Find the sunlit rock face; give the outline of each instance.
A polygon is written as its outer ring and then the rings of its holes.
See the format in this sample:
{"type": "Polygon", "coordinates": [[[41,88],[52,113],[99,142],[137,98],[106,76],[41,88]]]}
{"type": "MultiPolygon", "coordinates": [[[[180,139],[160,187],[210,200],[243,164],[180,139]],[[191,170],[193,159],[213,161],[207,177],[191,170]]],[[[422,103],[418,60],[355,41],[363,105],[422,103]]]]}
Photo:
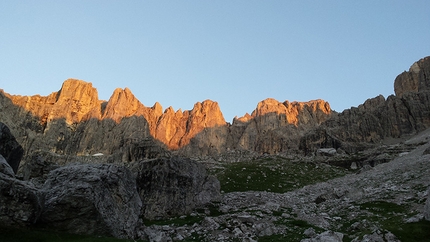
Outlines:
{"type": "Polygon", "coordinates": [[[331,109],[329,103],[322,100],[314,100],[307,102],[293,102],[285,101],[282,103],[274,99],[269,98],[262,101],[258,103],[257,107],[254,111],[251,116],[253,118],[260,118],[266,116],[270,116],[270,114],[276,114],[276,116],[285,116],[284,122],[289,124],[293,124],[297,126],[301,125],[314,124],[319,124],[327,119],[331,113],[331,109]]]}
{"type": "Polygon", "coordinates": [[[38,119],[46,132],[52,124],[61,120],[70,127],[91,119],[102,120],[112,120],[118,124],[125,118],[134,117],[144,117],[148,125],[150,135],[162,142],[170,149],[174,150],[179,148],[188,144],[191,138],[204,129],[212,127],[226,125],[224,118],[217,103],[210,100],[196,103],[192,110],[180,111],[182,110],[175,111],[170,107],[163,112],[162,107],[159,103],[155,103],[153,107],[146,107],[132,94],[131,90],[127,88],[123,89],[119,88],[115,89],[110,99],[106,102],[98,99],[98,95],[97,91],[91,84],[80,80],[68,79],[63,84],[60,90],[45,97],[39,95],[31,96],[23,96],[3,94],[12,101],[13,104],[22,108],[30,113],[38,119]]]}
{"type": "Polygon", "coordinates": [[[61,88],[58,92],[54,92],[45,97],[39,95],[29,96],[8,95],[14,104],[23,108],[30,112],[35,116],[39,118],[42,124],[46,124],[56,119],[65,119],[66,123],[70,124],[77,123],[93,118],[100,118],[101,114],[101,102],[98,98],[98,92],[91,84],[80,80],[72,79],[68,79],[63,84],[61,88]]]}
{"type": "MultiPolygon", "coordinates": [[[[197,102],[191,110],[174,110],[171,106],[164,111],[159,103],[155,103],[153,107],[146,107],[136,98],[128,88],[115,90],[108,101],[98,100],[97,90],[89,83],[80,80],[70,79],[64,82],[60,90],[44,97],[38,95],[32,96],[19,96],[3,93],[4,97],[10,99],[14,105],[22,108],[17,116],[24,116],[25,111],[31,114],[41,127],[32,127],[35,133],[21,135],[36,140],[45,140],[43,145],[33,140],[22,142],[26,146],[37,144],[31,148],[44,149],[63,154],[90,154],[97,152],[110,154],[124,145],[133,143],[132,147],[141,147],[135,142],[145,140],[145,147],[148,139],[155,139],[171,150],[178,150],[183,156],[201,156],[218,154],[236,148],[261,152],[276,153],[294,147],[301,130],[320,124],[332,113],[329,104],[321,99],[307,102],[279,102],[273,99],[267,99],[259,103],[251,115],[247,114],[241,118],[236,118],[231,126],[225,120],[217,102],[206,100],[202,102],[197,102]]],[[[123,151],[123,159],[128,160],[132,157],[140,157],[129,152],[123,151]]]]}

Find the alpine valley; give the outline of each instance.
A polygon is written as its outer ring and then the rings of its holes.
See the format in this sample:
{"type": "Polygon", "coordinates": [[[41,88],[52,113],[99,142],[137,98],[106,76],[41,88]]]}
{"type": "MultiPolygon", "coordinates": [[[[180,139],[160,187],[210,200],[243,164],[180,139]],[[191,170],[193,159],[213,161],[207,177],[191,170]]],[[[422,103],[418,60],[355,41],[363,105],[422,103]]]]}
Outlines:
{"type": "Polygon", "coordinates": [[[339,113],[332,110],[328,102],[321,100],[302,102],[279,101],[269,98],[258,103],[254,111],[234,119],[232,123],[226,122],[217,102],[209,100],[197,102],[191,110],[175,110],[171,107],[165,109],[157,102],[150,108],[141,103],[128,88],[115,90],[108,101],[99,100],[97,89],[91,83],[74,79],[65,80],[60,89],[47,96],[13,96],[0,88],[0,241],[25,241],[27,237],[54,235],[45,241],[66,240],[67,236],[77,235],[107,241],[111,238],[151,241],[430,241],[430,56],[419,60],[394,80],[394,95],[372,97],[362,104],[339,113]],[[16,239],[16,233],[24,236],[22,240],[16,239]],[[106,240],[96,236],[107,236],[106,240]]]}

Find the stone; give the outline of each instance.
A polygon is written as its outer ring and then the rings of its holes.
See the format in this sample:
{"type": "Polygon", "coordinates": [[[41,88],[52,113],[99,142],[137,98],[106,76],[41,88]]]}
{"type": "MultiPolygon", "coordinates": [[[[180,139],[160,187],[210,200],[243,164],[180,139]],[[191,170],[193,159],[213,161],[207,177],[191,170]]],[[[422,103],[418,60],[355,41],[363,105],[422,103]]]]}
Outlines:
{"type": "Polygon", "coordinates": [[[43,185],[50,171],[54,170],[60,167],[61,165],[51,160],[57,161],[58,157],[52,157],[52,158],[45,152],[39,151],[31,154],[27,162],[22,165],[21,169],[21,173],[23,176],[23,180],[29,181],[30,179],[36,185],[43,185]]]}
{"type": "Polygon", "coordinates": [[[139,215],[142,207],[142,203],[137,192],[136,183],[132,174],[128,169],[114,165],[71,165],[59,168],[50,172],[46,181],[42,189],[44,195],[45,201],[43,212],[40,217],[38,224],[43,227],[70,233],[112,236],[119,238],[134,238],[139,220],[139,215]]]}
{"type": "Polygon", "coordinates": [[[343,240],[343,234],[338,232],[334,232],[329,230],[319,234],[312,238],[306,239],[302,239],[301,242],[342,242],[343,240]]]}
{"type": "Polygon", "coordinates": [[[316,236],[316,232],[314,228],[310,228],[306,229],[303,233],[304,235],[308,237],[312,237],[316,236]]]}
{"type": "Polygon", "coordinates": [[[32,226],[38,219],[42,210],[43,204],[43,199],[42,199],[39,191],[30,183],[16,179],[11,167],[6,163],[2,156],[0,156],[0,226],[5,227],[23,228],[32,226]]]}
{"type": "Polygon", "coordinates": [[[0,122],[0,153],[10,166],[15,174],[17,173],[21,159],[23,155],[24,151],[20,144],[16,141],[15,137],[14,137],[9,129],[4,123],[0,122]]]}
{"type": "Polygon", "coordinates": [[[188,214],[194,209],[214,201],[220,200],[220,183],[215,177],[208,175],[204,166],[194,161],[177,157],[163,158],[137,162],[133,169],[136,173],[136,179],[140,197],[143,202],[142,214],[145,219],[157,219],[188,214]]]}
{"type": "Polygon", "coordinates": [[[337,152],[336,149],[332,148],[321,148],[316,151],[317,156],[318,155],[323,156],[332,156],[336,155],[337,152]]]}

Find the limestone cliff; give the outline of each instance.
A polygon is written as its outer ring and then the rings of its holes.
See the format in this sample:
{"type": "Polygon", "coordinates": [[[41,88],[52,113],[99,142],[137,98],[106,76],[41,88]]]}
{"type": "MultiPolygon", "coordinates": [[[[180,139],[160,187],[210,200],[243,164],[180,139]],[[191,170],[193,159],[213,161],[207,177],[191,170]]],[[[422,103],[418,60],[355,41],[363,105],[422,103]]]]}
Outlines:
{"type": "MultiPolygon", "coordinates": [[[[109,120],[114,121],[118,126],[125,118],[138,117],[143,117],[148,124],[147,127],[151,136],[165,144],[170,149],[175,150],[188,144],[191,138],[204,129],[213,127],[227,125],[217,103],[210,100],[207,100],[201,103],[196,103],[192,110],[187,110],[183,112],[179,110],[175,112],[171,107],[162,112],[162,107],[159,103],[155,103],[153,107],[146,107],[136,98],[128,88],[123,89],[117,88],[107,102],[98,99],[98,94],[96,89],[91,84],[80,80],[68,79],[63,83],[62,87],[58,92],[54,92],[45,97],[39,95],[31,96],[26,96],[10,95],[3,92],[4,96],[11,100],[13,104],[32,114],[38,120],[45,134],[49,132],[49,128],[54,124],[64,122],[64,126],[76,131],[76,127],[85,122],[94,123],[91,119],[100,120],[109,120]]],[[[145,138],[149,134],[145,134],[139,138],[145,138]]],[[[58,138],[57,141],[63,140],[63,138],[58,138]]],[[[54,130],[61,132],[56,127],[54,130]]]]}
{"type": "Polygon", "coordinates": [[[426,57],[414,63],[409,70],[398,75],[394,83],[394,88],[396,95],[391,95],[385,99],[382,95],[366,100],[362,105],[345,110],[341,113],[334,115],[320,126],[318,132],[312,130],[301,139],[300,147],[307,153],[315,151],[318,148],[324,148],[328,147],[341,148],[350,152],[354,152],[361,147],[365,147],[372,144],[381,142],[386,138],[398,138],[407,135],[411,135],[430,127],[430,57],[426,57]]]}
{"type": "Polygon", "coordinates": [[[40,119],[41,124],[45,125],[56,119],[65,119],[66,123],[71,124],[87,120],[90,118],[100,118],[101,112],[101,101],[98,100],[98,94],[96,89],[89,83],[80,80],[68,79],[63,84],[61,88],[58,92],[54,92],[45,97],[39,95],[31,96],[5,95],[10,98],[15,105],[19,106],[32,113],[32,114],[40,119]]]}
{"type": "Polygon", "coordinates": [[[80,80],[70,79],[65,81],[60,90],[45,97],[39,95],[31,96],[10,95],[0,90],[0,120],[10,127],[12,132],[27,153],[36,150],[45,150],[61,154],[76,154],[83,155],[100,153],[120,156],[122,161],[132,161],[147,157],[156,157],[170,150],[185,156],[198,156],[215,155],[234,150],[273,154],[285,152],[297,152],[301,150],[308,154],[325,147],[342,148],[351,153],[363,144],[370,144],[378,142],[388,137],[401,137],[430,127],[430,57],[426,57],[413,64],[409,70],[399,75],[394,82],[395,95],[385,98],[381,96],[369,99],[357,107],[345,110],[341,113],[332,112],[329,104],[322,100],[314,100],[306,102],[280,102],[271,98],[261,101],[252,113],[234,119],[232,124],[226,123],[217,102],[209,100],[196,103],[191,110],[174,110],[170,107],[164,110],[160,104],[156,103],[151,107],[144,106],[132,93],[128,88],[115,90],[107,102],[99,100],[97,91],[91,84],[80,80]]]}

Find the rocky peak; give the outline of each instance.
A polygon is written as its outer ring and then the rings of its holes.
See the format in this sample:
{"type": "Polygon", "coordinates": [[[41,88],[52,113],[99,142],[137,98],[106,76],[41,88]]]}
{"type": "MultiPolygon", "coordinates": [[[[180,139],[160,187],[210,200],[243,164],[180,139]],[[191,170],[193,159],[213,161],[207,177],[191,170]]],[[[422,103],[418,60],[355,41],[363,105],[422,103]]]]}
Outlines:
{"type": "Polygon", "coordinates": [[[210,100],[205,100],[205,101],[196,103],[192,110],[187,110],[183,112],[179,110],[175,112],[172,107],[167,108],[161,117],[160,117],[156,128],[155,137],[167,145],[171,149],[178,149],[188,144],[192,138],[204,129],[213,127],[227,125],[219,107],[218,103],[210,100]]]}
{"type": "Polygon", "coordinates": [[[57,99],[52,110],[50,112],[48,120],[58,119],[64,117],[67,123],[77,123],[92,117],[100,118],[100,102],[98,98],[98,94],[97,89],[93,87],[91,83],[79,80],[73,79],[67,79],[63,84],[61,89],[57,94],[57,99]]]}
{"type": "Polygon", "coordinates": [[[415,93],[420,92],[426,90],[430,90],[430,56],[421,59],[413,64],[409,69],[409,71],[406,71],[397,76],[394,83],[394,89],[396,96],[401,97],[406,93],[412,92],[415,93]]]}
{"type": "Polygon", "coordinates": [[[156,102],[151,108],[153,111],[156,117],[160,117],[162,115],[163,111],[162,107],[160,103],[156,102]]]}
{"type": "Polygon", "coordinates": [[[143,115],[145,107],[132,93],[128,88],[123,89],[119,88],[115,89],[108,102],[104,113],[102,118],[109,118],[119,123],[122,118],[129,117],[133,115],[143,115]]]}
{"type": "Polygon", "coordinates": [[[7,95],[15,105],[19,106],[30,112],[35,116],[39,117],[42,124],[46,124],[56,119],[65,119],[66,123],[70,124],[74,123],[78,123],[92,117],[100,118],[100,106],[101,102],[98,99],[98,94],[96,89],[90,83],[74,79],[68,79],[63,84],[61,88],[58,92],[54,92],[45,97],[39,95],[29,96],[7,95]]]}
{"type": "Polygon", "coordinates": [[[331,109],[329,103],[321,99],[308,101],[309,102],[299,102],[295,101],[293,102],[285,101],[282,103],[272,98],[268,98],[258,103],[257,108],[252,112],[251,116],[246,116],[236,119],[242,121],[248,121],[252,118],[260,117],[271,114],[282,115],[286,117],[286,122],[297,126],[302,124],[306,124],[310,122],[320,123],[326,120],[331,113],[331,109]]]}
{"type": "Polygon", "coordinates": [[[207,127],[211,127],[224,125],[227,123],[226,122],[220,109],[218,103],[211,100],[206,100],[202,102],[203,103],[198,102],[194,105],[193,109],[190,112],[190,117],[191,115],[193,121],[203,121],[200,126],[207,127]]]}

